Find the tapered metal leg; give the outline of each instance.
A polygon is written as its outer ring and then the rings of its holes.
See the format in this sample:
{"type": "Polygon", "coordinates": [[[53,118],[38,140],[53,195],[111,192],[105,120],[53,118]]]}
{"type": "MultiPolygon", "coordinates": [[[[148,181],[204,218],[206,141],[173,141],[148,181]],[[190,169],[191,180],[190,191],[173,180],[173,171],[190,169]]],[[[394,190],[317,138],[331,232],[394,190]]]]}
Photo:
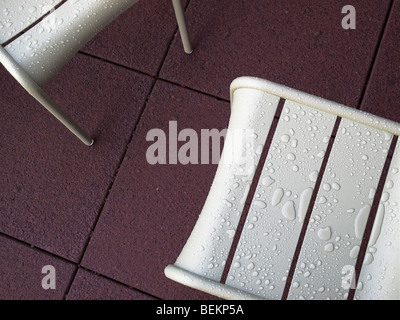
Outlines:
{"type": "Polygon", "coordinates": [[[87,146],[91,146],[94,142],[92,138],[73,121],[48,95],[18,64],[8,52],[0,45],[0,62],[23,87],[26,90],[51,113],[87,146]]]}
{"type": "Polygon", "coordinates": [[[70,118],[43,90],[39,96],[35,96],[36,99],[54,116],[66,127],[77,137],[86,145],[89,146],[93,145],[94,141],[91,137],[70,118]]]}
{"type": "Polygon", "coordinates": [[[193,51],[187,28],[186,21],[182,5],[181,0],[172,0],[175,13],[178,24],[183,45],[185,52],[188,54],[192,53],[193,51]]]}

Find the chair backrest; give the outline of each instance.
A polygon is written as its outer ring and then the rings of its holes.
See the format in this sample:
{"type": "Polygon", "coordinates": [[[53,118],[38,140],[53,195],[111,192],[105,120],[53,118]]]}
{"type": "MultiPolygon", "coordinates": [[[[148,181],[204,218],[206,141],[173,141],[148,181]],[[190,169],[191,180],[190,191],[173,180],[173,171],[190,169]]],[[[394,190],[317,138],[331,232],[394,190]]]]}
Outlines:
{"type": "Polygon", "coordinates": [[[2,14],[5,15],[0,27],[4,25],[3,32],[1,29],[0,42],[10,42],[4,47],[13,58],[31,77],[38,85],[43,86],[50,81],[55,74],[91,39],[108,24],[123,12],[139,0],[114,0],[110,1],[86,0],[69,0],[65,1],[49,0],[34,1],[30,0],[2,0],[6,2],[2,14]],[[40,18],[43,19],[22,34],[18,34],[40,18]]]}
{"type": "Polygon", "coordinates": [[[397,137],[400,133],[399,124],[261,79],[245,77],[234,80],[231,86],[231,116],[222,157],[207,199],[193,231],[176,262],[165,269],[166,276],[185,285],[228,299],[345,299],[349,297],[359,299],[400,299],[400,148],[397,137]],[[245,138],[234,139],[237,131],[244,132],[245,138]],[[359,277],[357,285],[353,281],[355,276],[359,277]]]}

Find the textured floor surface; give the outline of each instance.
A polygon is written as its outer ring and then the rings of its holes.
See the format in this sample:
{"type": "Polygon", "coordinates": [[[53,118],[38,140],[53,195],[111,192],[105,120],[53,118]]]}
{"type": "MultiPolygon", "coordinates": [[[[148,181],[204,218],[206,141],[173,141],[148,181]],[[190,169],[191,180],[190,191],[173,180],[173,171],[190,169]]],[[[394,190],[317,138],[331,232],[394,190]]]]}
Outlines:
{"type": "Polygon", "coordinates": [[[145,139],[150,129],[159,128],[168,132],[169,121],[176,121],[179,130],[190,127],[200,133],[200,129],[227,128],[230,113],[229,84],[238,76],[256,76],[273,81],[396,121],[400,121],[400,0],[353,0],[351,4],[358,10],[356,30],[343,30],[341,9],[348,2],[341,1],[189,0],[185,1],[187,22],[194,47],[194,54],[186,55],[183,50],[170,1],[146,0],[132,7],[87,44],[46,87],[46,91],[95,137],[96,143],[92,148],[85,147],[24,91],[4,69],[0,66],[0,178],[0,299],[216,299],[168,280],[163,273],[165,266],[174,262],[197,220],[215,173],[217,165],[150,165],[146,159],[146,151],[152,143],[145,139]],[[43,290],[41,283],[43,278],[42,267],[52,264],[56,271],[57,286],[55,290],[43,290]]]}

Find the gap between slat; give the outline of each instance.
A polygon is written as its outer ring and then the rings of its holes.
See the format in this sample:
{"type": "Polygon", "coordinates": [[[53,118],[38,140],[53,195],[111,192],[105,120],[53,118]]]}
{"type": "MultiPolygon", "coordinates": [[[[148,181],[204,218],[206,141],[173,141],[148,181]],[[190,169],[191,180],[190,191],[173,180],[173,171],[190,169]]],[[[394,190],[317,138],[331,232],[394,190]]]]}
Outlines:
{"type": "Polygon", "coordinates": [[[270,146],[276,130],[282,110],[286,100],[281,98],[278,104],[276,112],[267,137],[259,162],[252,181],[248,195],[246,199],[245,205],[242,211],[241,217],[238,225],[236,231],[225,266],[221,278],[220,283],[225,284],[232,263],[243,229],[245,223],[250,209],[251,203],[256,191],[268,153],[269,153],[270,146]]]}

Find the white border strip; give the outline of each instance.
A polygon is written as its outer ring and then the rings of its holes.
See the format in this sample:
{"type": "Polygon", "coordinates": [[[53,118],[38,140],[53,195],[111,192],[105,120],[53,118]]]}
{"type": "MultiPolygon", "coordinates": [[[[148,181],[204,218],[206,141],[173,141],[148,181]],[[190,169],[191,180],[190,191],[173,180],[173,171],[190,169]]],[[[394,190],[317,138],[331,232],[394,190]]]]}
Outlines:
{"type": "Polygon", "coordinates": [[[266,80],[254,77],[239,77],[232,82],[230,88],[231,100],[232,102],[234,91],[243,88],[250,88],[264,91],[274,95],[279,96],[284,99],[294,101],[301,104],[307,105],[316,109],[348,119],[398,136],[400,135],[400,124],[396,122],[353,108],[336,103],[301,91],[266,80]]]}
{"type": "Polygon", "coordinates": [[[210,294],[227,300],[265,300],[260,297],[243,291],[232,287],[198,275],[185,270],[178,267],[174,265],[170,265],[165,268],[164,272],[166,277],[179,283],[187,286],[210,294]]]}

